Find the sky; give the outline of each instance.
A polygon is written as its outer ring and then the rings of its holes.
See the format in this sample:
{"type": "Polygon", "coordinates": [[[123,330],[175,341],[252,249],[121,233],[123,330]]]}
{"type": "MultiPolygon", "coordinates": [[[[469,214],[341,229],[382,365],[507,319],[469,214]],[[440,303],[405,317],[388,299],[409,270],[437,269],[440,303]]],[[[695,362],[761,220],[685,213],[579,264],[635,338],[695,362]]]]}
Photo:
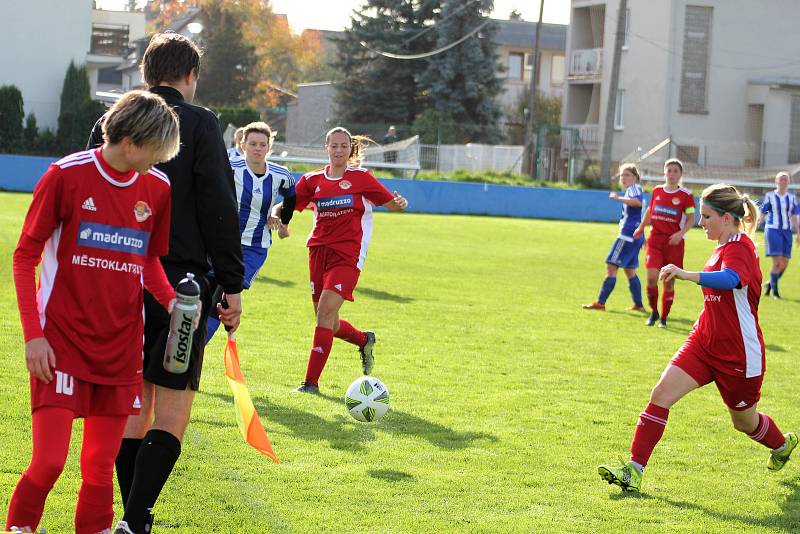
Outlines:
{"type": "MultiPolygon", "coordinates": [[[[341,30],[348,26],[352,10],[362,5],[365,0],[271,0],[273,12],[287,14],[291,27],[298,33],[307,28],[337,30],[341,30]]],[[[492,14],[492,18],[507,19],[510,12],[515,8],[521,13],[524,20],[531,21],[538,20],[539,1],[534,0],[494,0],[495,9],[492,14]]],[[[570,0],[545,0],[545,6],[543,20],[547,22],[565,24],[569,23],[570,0]]],[[[122,9],[125,4],[125,0],[97,0],[98,7],[105,9],[122,9]]]]}

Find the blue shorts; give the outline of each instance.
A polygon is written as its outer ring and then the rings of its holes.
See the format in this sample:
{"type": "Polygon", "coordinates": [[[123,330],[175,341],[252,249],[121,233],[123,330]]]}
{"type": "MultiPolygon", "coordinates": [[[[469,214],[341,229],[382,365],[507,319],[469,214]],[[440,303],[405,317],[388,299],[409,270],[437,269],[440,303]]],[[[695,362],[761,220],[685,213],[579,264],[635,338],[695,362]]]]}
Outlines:
{"type": "Polygon", "coordinates": [[[618,237],[613,244],[605,261],[607,264],[611,264],[628,269],[634,269],[638,267],[639,263],[638,257],[640,249],[644,243],[644,236],[630,242],[618,237]]]}
{"type": "Polygon", "coordinates": [[[767,228],[765,230],[765,242],[766,256],[783,256],[789,258],[791,257],[792,245],[792,231],[779,229],[767,228]]]}
{"type": "Polygon", "coordinates": [[[244,272],[243,289],[249,289],[254,281],[258,273],[266,261],[268,253],[268,248],[255,247],[246,245],[242,245],[242,249],[244,265],[244,272]]]}

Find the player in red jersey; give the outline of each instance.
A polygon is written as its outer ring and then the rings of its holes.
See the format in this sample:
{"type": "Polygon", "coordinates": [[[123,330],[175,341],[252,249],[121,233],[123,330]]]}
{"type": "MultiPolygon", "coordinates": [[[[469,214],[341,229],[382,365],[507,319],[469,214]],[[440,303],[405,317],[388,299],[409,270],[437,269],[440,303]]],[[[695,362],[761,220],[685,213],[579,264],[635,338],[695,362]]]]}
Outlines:
{"type": "Polygon", "coordinates": [[[85,418],[81,463],[82,481],[76,506],[75,531],[79,534],[109,532],[113,518],[113,466],[128,416],[139,411],[142,385],[143,285],[168,309],[172,306],[174,294],[158,259],[167,253],[170,225],[170,185],[167,176],[151,167],[176,155],[179,147],[178,117],[160,96],[135,90],[124,95],[110,110],[103,128],[103,147],[70,155],[50,166],[37,185],[13,259],[13,271],[25,343],[26,364],[30,374],[33,450],[31,462],[19,481],[10,500],[6,529],[35,530],[41,518],[46,498],[63,469],[67,456],[74,418],[85,418]],[[34,274],[40,259],[42,263],[38,293],[34,274]]]}
{"type": "Polygon", "coordinates": [[[652,326],[657,323],[660,328],[664,328],[674,299],[674,279],[664,280],[664,291],[662,297],[662,310],[660,316],[658,310],[658,288],[659,270],[670,263],[682,268],[684,253],[684,235],[695,223],[695,202],[691,192],[681,186],[682,164],[678,159],[668,159],[664,165],[665,184],[656,186],[651,195],[651,203],[633,237],[637,239],[643,235],[644,230],[648,224],[652,225],[646,244],[647,292],[651,313],[646,324],[652,326]]]}
{"type": "MultiPolygon", "coordinates": [[[[372,352],[376,339],[374,333],[360,331],[347,321],[339,317],[339,310],[345,300],[354,301],[353,293],[363,266],[372,232],[372,206],[383,206],[392,211],[404,211],[409,202],[397,192],[391,193],[367,170],[355,167],[360,163],[362,144],[366,138],[351,135],[345,128],[337,127],[327,133],[325,147],[331,162],[325,168],[303,175],[296,186],[296,208],[299,212],[311,205],[314,212],[314,226],[308,239],[311,292],[316,318],[316,326],[305,379],[295,392],[319,393],[318,381],[329,355],[335,336],[359,347],[364,375],[371,372],[374,360],[372,352]]],[[[273,216],[280,218],[282,204],[277,204],[273,211],[273,216]]]]}
{"type": "Polygon", "coordinates": [[[639,491],[643,472],[653,450],[663,434],[671,407],[691,391],[714,382],[729,412],[735,429],[771,449],[767,467],[774,471],[781,470],[798,444],[797,433],[782,434],[770,417],[757,409],[765,367],[765,347],[758,320],[758,309],[762,276],[757,253],[751,237],[755,230],[758,209],[754,202],[730,185],[718,184],[705,189],[701,197],[701,224],[708,239],[719,243],[701,272],[688,272],[671,263],[661,269],[660,276],[665,281],[677,279],[694,281],[703,288],[704,308],[689,337],[674,356],[651,393],[650,402],[639,417],[631,448],[631,460],[619,466],[602,465],[597,469],[602,478],[629,491],[639,491]]]}

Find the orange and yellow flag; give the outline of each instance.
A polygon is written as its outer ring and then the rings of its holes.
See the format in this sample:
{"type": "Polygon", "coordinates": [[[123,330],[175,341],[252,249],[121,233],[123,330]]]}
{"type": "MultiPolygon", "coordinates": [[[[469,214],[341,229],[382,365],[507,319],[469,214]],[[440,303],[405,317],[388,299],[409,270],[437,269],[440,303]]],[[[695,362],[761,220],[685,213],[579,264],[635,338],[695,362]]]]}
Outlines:
{"type": "Polygon", "coordinates": [[[256,411],[240,368],[237,344],[234,336],[229,336],[225,351],[224,360],[226,377],[233,395],[238,425],[245,441],[255,449],[272,459],[275,463],[279,462],[264,428],[256,411]]]}

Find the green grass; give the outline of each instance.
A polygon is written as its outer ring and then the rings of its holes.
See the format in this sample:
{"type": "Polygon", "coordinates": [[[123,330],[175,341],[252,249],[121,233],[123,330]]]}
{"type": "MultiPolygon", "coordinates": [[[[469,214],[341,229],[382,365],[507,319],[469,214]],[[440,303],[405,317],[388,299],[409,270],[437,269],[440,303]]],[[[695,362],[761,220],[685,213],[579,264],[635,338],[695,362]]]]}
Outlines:
{"type": "MultiPolygon", "coordinates": [[[[642,496],[628,496],[599,480],[595,465],[627,456],[634,425],[652,387],[674,351],[680,346],[702,305],[698,287],[680,281],[668,330],[643,327],[644,317],[623,312],[629,301],[626,284],[618,284],[605,313],[581,311],[580,304],[594,300],[603,275],[603,261],[617,229],[612,225],[499,218],[378,213],[371,252],[353,304],[345,304],[341,316],[378,333],[375,374],[387,384],[392,395],[391,411],[377,424],[359,424],[346,413],[342,394],[359,372],[358,352],[338,339],[321,381],[324,397],[289,395],[303,377],[313,328],[304,240],[311,218],[301,213],[293,224],[293,238],[275,243],[265,270],[247,294],[239,343],[242,366],[256,404],[282,463],[276,466],[241,442],[222,366],[222,335],[208,348],[203,382],[179,462],[158,503],[156,534],[163,532],[687,532],[788,532],[800,530],[800,460],[774,475],[765,469],[767,450],[733,429],[714,386],[693,393],[672,410],[669,426],[647,469],[642,496]]],[[[11,255],[30,196],[0,193],[0,242],[3,252],[0,326],[3,363],[0,369],[0,516],[30,453],[29,395],[11,275],[11,255]]],[[[760,319],[770,353],[761,406],[785,431],[799,428],[796,318],[800,310],[798,269],[795,263],[781,282],[784,301],[763,300],[760,319]]],[[[67,468],[49,497],[43,523],[51,533],[70,532],[78,483],[78,423],[67,468]]],[[[714,246],[694,229],[687,244],[687,266],[700,268],[714,246]]]]}

